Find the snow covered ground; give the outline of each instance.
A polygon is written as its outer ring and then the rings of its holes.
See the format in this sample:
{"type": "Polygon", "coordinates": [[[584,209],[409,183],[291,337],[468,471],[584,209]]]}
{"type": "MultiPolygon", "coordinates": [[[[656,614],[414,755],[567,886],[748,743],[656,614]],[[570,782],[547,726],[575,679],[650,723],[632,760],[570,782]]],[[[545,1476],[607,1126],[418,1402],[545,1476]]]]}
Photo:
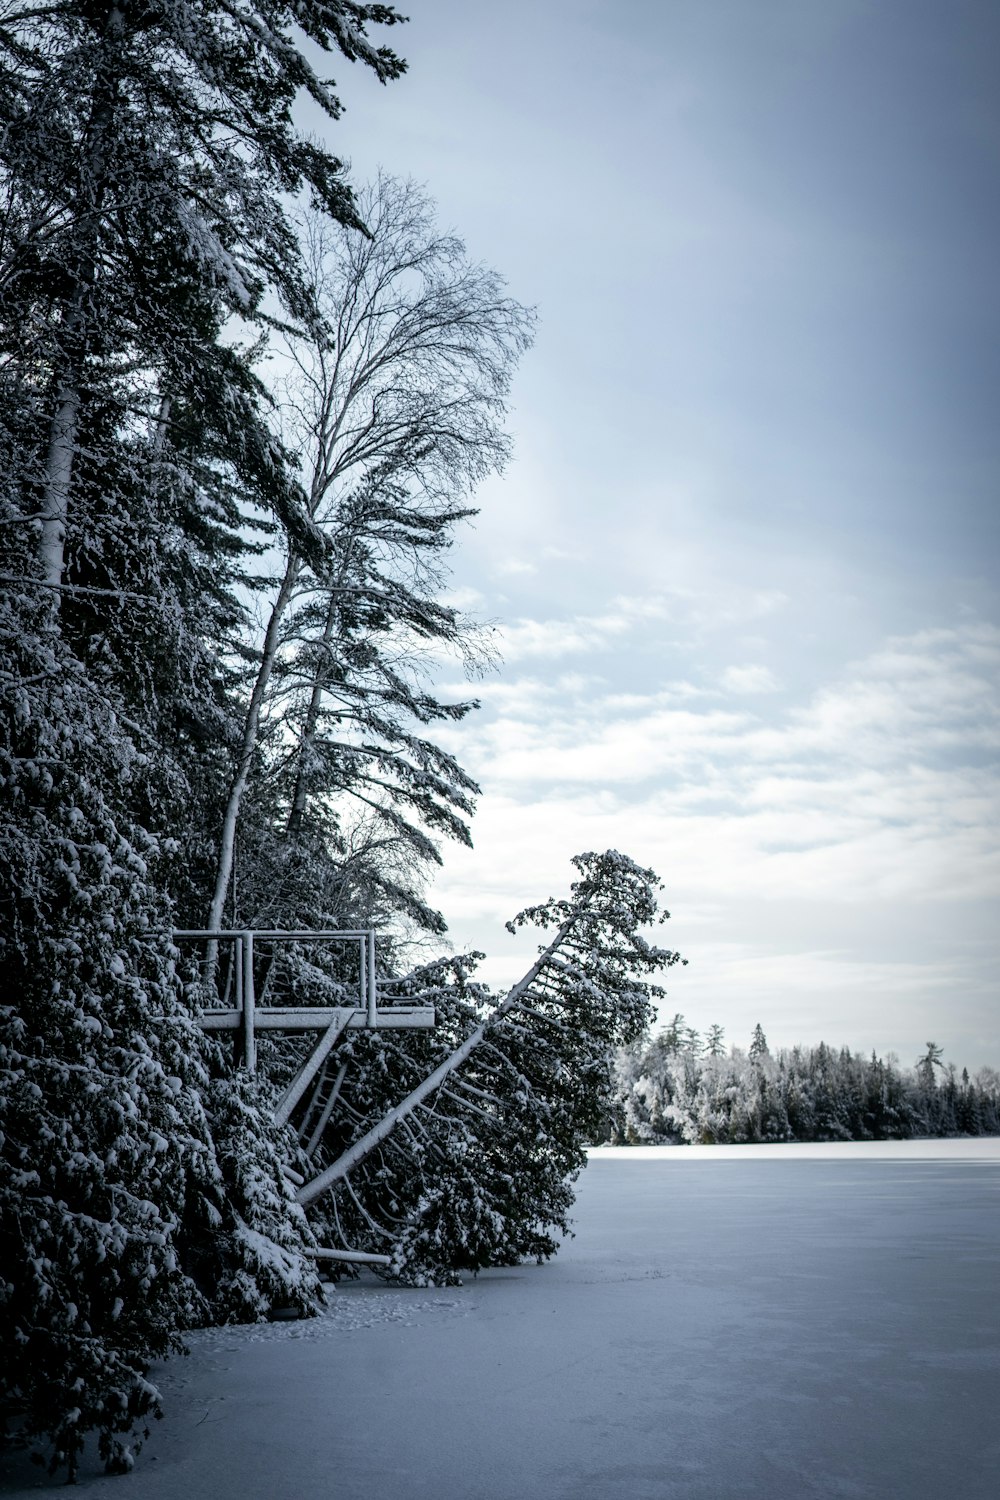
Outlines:
{"type": "MultiPolygon", "coordinates": [[[[1000,1140],[865,1145],[596,1151],[580,1184],[576,1234],[554,1262],[486,1273],[457,1290],[393,1290],[371,1280],[335,1291],[329,1312],[314,1322],[206,1331],[192,1338],[192,1356],[156,1371],[168,1409],[127,1480],[107,1480],[87,1465],[78,1491],[147,1500],[540,1500],[796,1500],[810,1496],[874,1500],[997,1500],[1000,1480],[1000,1140]]],[[[22,1481],[3,1493],[31,1493],[22,1481]]]]}

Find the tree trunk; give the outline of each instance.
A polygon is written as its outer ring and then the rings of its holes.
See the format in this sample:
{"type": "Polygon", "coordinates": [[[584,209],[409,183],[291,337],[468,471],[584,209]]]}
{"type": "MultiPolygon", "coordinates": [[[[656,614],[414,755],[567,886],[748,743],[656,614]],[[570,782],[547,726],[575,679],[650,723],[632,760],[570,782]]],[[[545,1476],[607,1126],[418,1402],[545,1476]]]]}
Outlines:
{"type": "Polygon", "coordinates": [[[74,266],[72,286],[64,305],[62,321],[63,365],[55,380],[55,405],[50,427],[41,509],[42,523],[39,550],[44,582],[52,588],[52,620],[57,621],[64,567],[67,521],[82,398],[82,381],[93,309],[88,305],[93,298],[101,220],[108,184],[108,143],[113,126],[119,71],[115,56],[124,36],[124,12],[113,3],[104,26],[104,56],[95,78],[88,123],[81,143],[80,188],[77,210],[80,221],[87,226],[74,266]]]}
{"type": "MultiPolygon", "coordinates": [[[[322,662],[317,668],[311,691],[309,703],[303,727],[297,758],[296,780],[288,822],[287,833],[289,837],[294,837],[300,833],[304,818],[307,796],[308,766],[314,748],[324,688],[322,662]]],[[[331,596],[321,646],[325,654],[335,635],[339,614],[336,598],[331,596]]]]}
{"type": "Polygon", "coordinates": [[[52,615],[58,614],[59,589],[62,583],[69,494],[73,470],[78,422],[81,403],[81,392],[77,381],[69,380],[60,385],[56,399],[56,407],[51,426],[45,473],[45,483],[41,507],[42,526],[39,552],[44,581],[54,589],[52,615]]]}
{"type": "Polygon", "coordinates": [[[292,838],[300,832],[304,818],[308,791],[308,764],[314,749],[324,689],[324,671],[326,654],[337,632],[340,614],[338,592],[346,577],[353,544],[349,543],[340,565],[337,582],[330,597],[321,643],[323,655],[316,669],[298,751],[296,777],[287,830],[287,835],[292,838]]]}
{"type": "Polygon", "coordinates": [[[168,395],[161,395],[157,416],[150,424],[150,444],[153,454],[158,457],[162,455],[166,443],[172,407],[172,398],[168,395]]]}
{"type": "MultiPolygon", "coordinates": [[[[242,801],[256,747],[261,716],[280,641],[280,627],[302,563],[293,551],[287,560],[285,572],[272,608],[263,644],[261,658],[244,722],[235,772],[228,796],[222,824],[216,879],[207,925],[213,932],[221,927],[226,894],[232,873],[235,837],[242,801]]],[[[208,961],[210,971],[214,973],[216,948],[213,944],[208,961]]]]}
{"type": "Polygon", "coordinates": [[[297,1199],[303,1206],[328,1191],[373,1150],[453,1072],[464,1062],[497,1025],[522,999],[540,973],[561,945],[576,922],[576,915],[572,915],[562,923],[553,939],[526,974],[511,990],[495,1011],[414,1090],[335,1162],[297,1192],[297,1199]]]}

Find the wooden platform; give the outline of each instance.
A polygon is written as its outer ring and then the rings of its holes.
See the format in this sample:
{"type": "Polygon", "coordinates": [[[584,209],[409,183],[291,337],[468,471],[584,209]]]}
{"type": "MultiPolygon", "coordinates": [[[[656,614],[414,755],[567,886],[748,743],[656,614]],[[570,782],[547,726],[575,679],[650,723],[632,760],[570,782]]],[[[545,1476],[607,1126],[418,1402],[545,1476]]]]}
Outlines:
{"type": "Polygon", "coordinates": [[[311,1077],[337,1037],[346,1029],[386,1030],[434,1028],[435,1016],[433,1005],[380,1003],[376,979],[374,929],[337,929],[302,930],[234,929],[182,929],[171,934],[175,940],[198,941],[213,946],[217,955],[219,945],[230,947],[235,1007],[226,1007],[227,993],[219,1007],[209,1006],[200,1014],[199,1025],[208,1033],[236,1033],[237,1055],[248,1072],[256,1071],[256,1034],[262,1031],[292,1033],[315,1031],[323,1034],[316,1052],[299,1079],[311,1077]],[[269,945],[329,943],[357,948],[357,1000],[342,1007],[258,1005],[255,990],[255,951],[261,942],[269,945]]]}
{"type": "MultiPolygon", "coordinates": [[[[329,1027],[338,1013],[337,1009],[318,1007],[297,1007],[293,1008],[256,1006],[253,1017],[254,1031],[272,1030],[288,1032],[323,1031],[329,1027]]],[[[393,1006],[379,1005],[372,1016],[366,1008],[357,1007],[346,1023],[348,1029],[385,1029],[432,1028],[435,1024],[434,1006],[393,1006]]],[[[240,1009],[206,1009],[198,1019],[203,1030],[213,1032],[239,1031],[245,1026],[244,1010],[240,1009]]]]}

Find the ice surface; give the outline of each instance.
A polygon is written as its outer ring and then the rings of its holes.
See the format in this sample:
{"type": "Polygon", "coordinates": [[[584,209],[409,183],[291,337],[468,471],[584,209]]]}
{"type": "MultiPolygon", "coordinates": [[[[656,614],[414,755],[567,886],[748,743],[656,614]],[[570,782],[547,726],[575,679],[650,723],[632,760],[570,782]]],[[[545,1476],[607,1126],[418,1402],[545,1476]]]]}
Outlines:
{"type": "Polygon", "coordinates": [[[576,1234],[554,1262],[486,1273],[459,1290],[395,1290],[371,1280],[336,1291],[330,1312],[315,1322],[208,1331],[193,1338],[193,1356],[154,1371],[169,1409],[126,1480],[100,1479],[91,1460],[76,1491],[135,1500],[532,1500],[793,1500],[813,1496],[874,1500],[997,1500],[1000,1481],[1000,1140],[861,1145],[597,1150],[580,1184],[576,1234]]]}
{"type": "Polygon", "coordinates": [[[655,1145],[638,1147],[591,1147],[589,1153],[590,1160],[607,1159],[626,1160],[636,1164],[667,1158],[678,1163],[730,1160],[757,1160],[782,1161],[822,1159],[848,1161],[960,1161],[1000,1162],[1000,1137],[971,1137],[948,1139],[932,1137],[899,1141],[837,1142],[796,1142],[773,1144],[708,1145],[655,1145]]]}

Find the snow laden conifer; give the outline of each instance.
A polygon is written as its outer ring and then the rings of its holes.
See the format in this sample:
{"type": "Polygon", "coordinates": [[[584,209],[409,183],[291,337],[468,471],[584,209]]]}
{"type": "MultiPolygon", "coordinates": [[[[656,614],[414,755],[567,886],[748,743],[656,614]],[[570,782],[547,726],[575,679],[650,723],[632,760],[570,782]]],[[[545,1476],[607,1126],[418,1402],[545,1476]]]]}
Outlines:
{"type": "Polygon", "coordinates": [[[766,1038],[759,1021],[755,1026],[750,1045],[748,1056],[752,1062],[758,1062],[770,1055],[766,1038]]]}
{"type": "Polygon", "coordinates": [[[288,464],[263,417],[264,395],[244,353],[222,335],[240,320],[251,339],[276,316],[307,321],[314,313],[283,204],[301,190],[340,220],[357,218],[336,159],[295,133],[290,107],[301,89],[334,117],[340,105],[306,60],[305,49],[335,51],[391,79],[403,65],[367,38],[366,26],[397,20],[391,8],[339,0],[285,4],[29,3],[0,26],[0,447],[4,462],[0,712],[0,836],[2,840],[2,1263],[3,1399],[16,1424],[52,1439],[55,1464],[74,1466],[84,1432],[96,1427],[110,1466],[129,1466],[133,1431],[157,1401],[142,1372],[198,1316],[260,1311],[276,1299],[306,1304],[313,1281],[298,1251],[309,1233],[281,1172],[282,1146],[249,1088],[214,1078],[219,1060],[196,1029],[168,940],[178,907],[204,911],[198,847],[228,768],[231,714],[227,654],[233,640],[245,513],[295,533],[306,551],[317,543],[288,464]]]}
{"type": "Polygon", "coordinates": [[[718,1023],[712,1023],[709,1027],[705,1037],[705,1048],[708,1056],[715,1058],[723,1056],[725,1052],[724,1038],[726,1029],[718,1023]]]}
{"type": "MultiPolygon", "coordinates": [[[[86,1431],[97,1428],[102,1453],[111,1468],[129,1467],[144,1418],[156,1410],[157,1396],[143,1375],[150,1360],[178,1346],[181,1330],[207,1318],[258,1317],[276,1303],[309,1309],[317,1284],[302,1251],[310,1234],[281,1169],[288,1152],[251,1084],[227,1077],[217,1048],[203,1038],[170,941],[172,840],[147,826],[178,800],[182,781],[195,801],[198,785],[166,738],[158,745],[152,733],[168,710],[198,709],[197,693],[179,694],[173,655],[143,662],[131,701],[116,686],[115,655],[84,662],[73,650],[68,628],[52,634],[49,611],[33,593],[7,589],[0,606],[0,799],[0,908],[5,916],[0,952],[0,1266],[0,1337],[5,1351],[2,1398],[15,1430],[50,1440],[52,1464],[73,1469],[86,1431]]],[[[169,606],[171,574],[163,567],[155,597],[169,606]]]]}
{"type": "Polygon", "coordinates": [[[218,1172],[200,1097],[205,1077],[195,1028],[179,1003],[165,931],[167,916],[151,875],[156,841],[133,827],[104,789],[127,785],[142,754],[47,628],[47,610],[35,606],[34,630],[27,604],[15,612],[4,609],[0,731],[0,835],[6,856],[0,865],[0,898],[5,920],[0,955],[0,1114],[2,1129],[0,1321],[4,1403],[17,1426],[52,1439],[53,1465],[73,1469],[86,1430],[97,1428],[110,1467],[129,1467],[134,1446],[128,1435],[158,1401],[143,1373],[150,1359],[178,1346],[178,1332],[196,1320],[205,1307],[199,1290],[178,1262],[179,1236],[202,1233],[222,1211],[218,1172]]]}
{"type": "Polygon", "coordinates": [[[584,1144],[601,1134],[613,1092],[614,1051],[646,1029],[659,988],[650,977],[679,961],[677,954],[648,943],[641,931],[657,918],[656,876],[614,851],[579,856],[570,897],[530,908],[513,919],[511,930],[534,925],[546,935],[537,960],[505,997],[498,999],[474,979],[475,957],[445,960],[416,971],[388,991],[401,999],[418,992],[434,1000],[439,1026],[409,1046],[375,1046],[367,1037],[352,1038],[343,1055],[348,1064],[339,1119],[323,1138],[321,1159],[330,1161],[299,1192],[319,1231],[393,1257],[393,1273],[411,1281],[449,1281],[465,1270],[554,1254],[557,1231],[567,1231],[573,1180],[585,1163],[584,1144]]]}
{"type": "Polygon", "coordinates": [[[340,102],[306,60],[306,44],[362,60],[385,81],[402,71],[398,58],[368,40],[365,26],[398,19],[390,7],[339,0],[304,0],[300,4],[171,0],[152,9],[138,0],[69,1],[66,5],[26,4],[8,18],[0,33],[0,86],[4,99],[0,170],[6,200],[0,249],[0,317],[7,351],[33,390],[39,440],[31,487],[39,524],[38,562],[53,603],[64,580],[67,544],[75,529],[75,472],[85,408],[111,384],[127,382],[131,410],[152,414],[180,378],[226,413],[235,462],[271,482],[272,499],[291,527],[299,520],[295,494],[243,383],[233,377],[231,358],[199,320],[206,294],[224,314],[254,319],[270,291],[293,319],[311,316],[295,239],[282,205],[283,196],[307,189],[324,211],[341,220],[358,222],[339,161],[295,131],[290,111],[301,90],[334,119],[340,102]]]}
{"type": "Polygon", "coordinates": [[[929,1103],[920,1064],[907,1074],[891,1054],[885,1059],[832,1049],[825,1044],[749,1054],[738,1048],[698,1057],[665,1049],[659,1036],[623,1049],[616,1061],[618,1099],[610,1139],[635,1144],[669,1141],[705,1144],[789,1141],[891,1140],[915,1135],[989,1134],[1000,1128],[996,1091],[983,1075],[960,1084],[951,1074],[929,1103]]]}

